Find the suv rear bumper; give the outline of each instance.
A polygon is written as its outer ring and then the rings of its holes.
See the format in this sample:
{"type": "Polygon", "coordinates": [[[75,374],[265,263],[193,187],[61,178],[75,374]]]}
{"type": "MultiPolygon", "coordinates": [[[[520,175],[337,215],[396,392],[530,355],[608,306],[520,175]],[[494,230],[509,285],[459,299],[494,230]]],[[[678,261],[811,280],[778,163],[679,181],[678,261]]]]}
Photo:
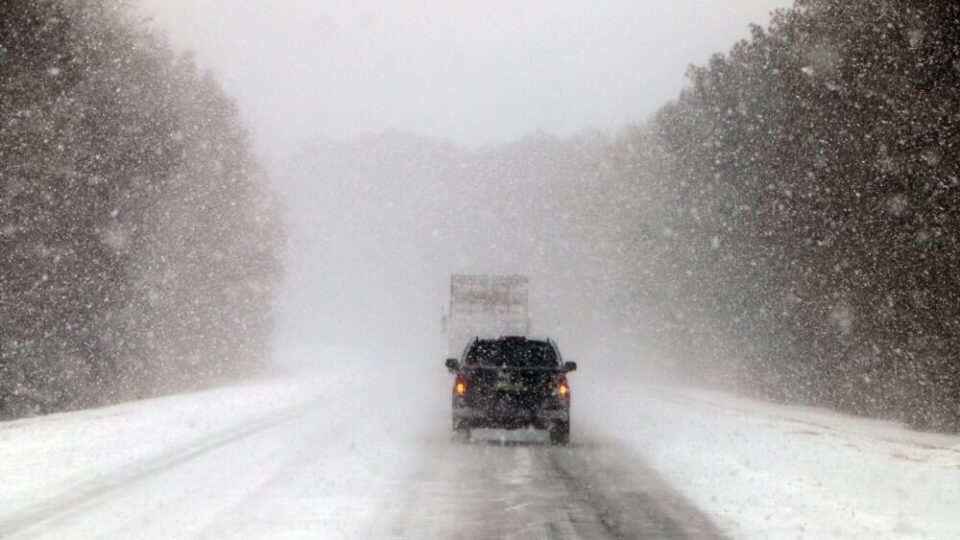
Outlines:
{"type": "Polygon", "coordinates": [[[569,422],[569,405],[561,408],[527,409],[520,409],[508,411],[501,411],[495,413],[467,406],[453,406],[453,422],[464,427],[515,429],[531,426],[541,427],[542,428],[555,423],[569,422]]]}

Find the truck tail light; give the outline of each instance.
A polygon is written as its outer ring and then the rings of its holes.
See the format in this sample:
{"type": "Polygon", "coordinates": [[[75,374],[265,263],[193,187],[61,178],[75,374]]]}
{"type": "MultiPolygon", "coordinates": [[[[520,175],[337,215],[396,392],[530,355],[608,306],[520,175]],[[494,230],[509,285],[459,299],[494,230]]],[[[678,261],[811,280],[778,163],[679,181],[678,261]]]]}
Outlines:
{"type": "Polygon", "coordinates": [[[457,396],[464,396],[466,391],[466,385],[465,380],[462,374],[457,374],[454,387],[454,391],[457,396]]]}
{"type": "Polygon", "coordinates": [[[559,379],[557,390],[557,394],[559,398],[564,399],[569,398],[570,392],[566,376],[561,375],[559,379]]]}

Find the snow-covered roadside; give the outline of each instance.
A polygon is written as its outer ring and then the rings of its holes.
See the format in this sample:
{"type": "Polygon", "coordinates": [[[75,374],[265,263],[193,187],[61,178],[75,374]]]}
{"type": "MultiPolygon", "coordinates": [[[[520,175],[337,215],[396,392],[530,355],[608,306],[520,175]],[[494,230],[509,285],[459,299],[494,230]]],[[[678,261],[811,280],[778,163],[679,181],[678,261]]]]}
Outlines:
{"type": "Polygon", "coordinates": [[[432,427],[437,419],[423,415],[422,397],[397,395],[407,382],[406,375],[368,359],[348,357],[313,363],[322,366],[215,390],[163,397],[102,408],[0,423],[0,536],[33,537],[115,537],[162,538],[191,536],[210,537],[345,537],[361,535],[389,490],[417,459],[415,443],[422,427],[432,427]]]}
{"type": "Polygon", "coordinates": [[[179,445],[239,426],[257,418],[265,418],[299,406],[316,397],[319,392],[307,382],[293,382],[287,378],[234,386],[189,394],[168,396],[95,409],[58,414],[0,423],[0,477],[3,481],[0,497],[0,518],[59,491],[71,488],[91,478],[97,478],[124,465],[162,454],[179,445]]]}
{"type": "Polygon", "coordinates": [[[957,538],[960,533],[960,437],[912,432],[894,423],[856,418],[816,409],[775,405],[710,391],[633,384],[584,370],[579,388],[577,420],[594,433],[600,432],[634,450],[727,532],[737,538],[957,538]]]}

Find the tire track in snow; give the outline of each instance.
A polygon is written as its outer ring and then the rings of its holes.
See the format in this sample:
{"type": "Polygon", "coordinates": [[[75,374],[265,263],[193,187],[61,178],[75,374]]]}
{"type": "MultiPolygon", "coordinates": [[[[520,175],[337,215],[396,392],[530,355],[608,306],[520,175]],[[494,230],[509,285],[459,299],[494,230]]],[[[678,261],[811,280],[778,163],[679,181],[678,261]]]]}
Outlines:
{"type": "Polygon", "coordinates": [[[401,491],[403,501],[369,536],[373,538],[502,538],[533,539],[604,538],[722,538],[721,534],[703,514],[689,504],[636,457],[611,444],[590,439],[564,447],[556,447],[538,439],[511,434],[510,438],[475,441],[469,444],[452,444],[437,440],[423,441],[424,464],[401,491]]]}
{"type": "Polygon", "coordinates": [[[597,521],[587,530],[577,530],[582,538],[602,537],[617,539],[640,538],[699,539],[721,538],[723,536],[707,517],[685,500],[653,471],[622,449],[615,448],[613,444],[590,441],[578,449],[564,448],[552,448],[545,456],[551,470],[561,478],[568,495],[564,504],[577,510],[589,509],[597,521]],[[602,528],[603,535],[596,534],[597,524],[602,528]]]}
{"type": "Polygon", "coordinates": [[[313,403],[307,403],[258,417],[251,421],[207,435],[176,447],[158,456],[153,456],[129,463],[113,473],[99,478],[83,482],[76,486],[10,515],[0,517],[0,539],[26,532],[50,520],[60,518],[96,505],[141,482],[218,449],[299,418],[309,411],[313,403]]]}

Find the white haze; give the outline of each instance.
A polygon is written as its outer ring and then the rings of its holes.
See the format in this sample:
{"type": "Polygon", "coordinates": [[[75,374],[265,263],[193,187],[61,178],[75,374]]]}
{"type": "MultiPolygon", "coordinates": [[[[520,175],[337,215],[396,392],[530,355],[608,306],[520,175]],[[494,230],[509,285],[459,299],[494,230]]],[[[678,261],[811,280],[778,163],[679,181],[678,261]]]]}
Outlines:
{"type": "MultiPolygon", "coordinates": [[[[381,179],[353,173],[349,166],[327,167],[303,166],[320,139],[347,140],[392,129],[442,139],[467,148],[512,142],[536,131],[566,138],[592,128],[611,133],[631,123],[642,122],[683,88],[688,64],[699,64],[748,35],[748,23],[766,23],[772,10],[791,4],[788,0],[531,1],[499,0],[474,1],[140,0],[143,9],[178,48],[194,50],[201,64],[211,69],[239,104],[287,208],[289,247],[286,289],[280,300],[279,326],[282,339],[309,339],[330,347],[420,351],[438,366],[443,352],[438,325],[450,272],[520,272],[531,275],[536,330],[558,337],[568,356],[600,356],[606,353],[598,342],[612,337],[610,314],[592,284],[605,275],[605,261],[580,261],[574,231],[556,229],[548,218],[531,223],[513,218],[528,200],[493,201],[488,213],[504,209],[504,219],[470,219],[469,205],[491,205],[451,186],[449,179],[423,179],[395,172],[411,164],[385,162],[381,179]],[[465,215],[445,211],[468,208],[465,215]]],[[[523,198],[535,195],[522,187],[528,178],[505,177],[497,179],[523,198]]]]}
{"type": "Polygon", "coordinates": [[[712,53],[727,50],[738,39],[748,36],[748,22],[765,23],[771,10],[790,5],[790,0],[623,0],[531,1],[499,0],[322,0],[140,0],[157,25],[179,46],[196,50],[202,63],[214,69],[257,130],[262,147],[281,154],[318,135],[342,139],[390,128],[450,139],[469,145],[512,141],[536,129],[566,137],[585,128],[614,129],[647,117],[682,88],[687,65],[705,62],[712,53]]]}

